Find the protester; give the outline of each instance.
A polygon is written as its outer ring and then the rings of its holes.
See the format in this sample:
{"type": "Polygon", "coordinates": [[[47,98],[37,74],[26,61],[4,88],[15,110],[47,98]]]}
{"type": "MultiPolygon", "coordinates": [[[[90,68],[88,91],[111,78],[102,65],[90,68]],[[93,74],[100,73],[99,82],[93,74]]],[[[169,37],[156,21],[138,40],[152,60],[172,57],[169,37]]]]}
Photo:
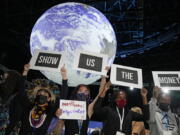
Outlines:
{"type": "MultiPolygon", "coordinates": [[[[22,81],[22,76],[17,71],[13,70],[11,70],[4,72],[4,74],[2,76],[0,86],[0,134],[3,135],[5,134],[5,128],[8,126],[10,117],[12,102],[16,102],[16,96],[18,92],[19,88],[20,90],[20,85],[22,81]]],[[[20,118],[19,117],[18,113],[16,116],[16,119],[20,118]]],[[[19,106],[16,107],[19,108],[19,106]]]]}
{"type": "MultiPolygon", "coordinates": [[[[120,131],[121,132],[125,133],[127,135],[131,135],[132,123],[132,121],[145,121],[143,120],[148,118],[143,118],[143,115],[137,113],[132,111],[129,111],[127,107],[126,108],[127,100],[125,91],[121,90],[114,93],[113,98],[112,96],[113,102],[108,106],[102,107],[103,98],[105,97],[106,93],[109,88],[107,87],[105,87],[103,92],[100,94],[98,99],[96,103],[95,102],[94,110],[98,115],[99,113],[99,117],[104,123],[103,131],[104,135],[116,135],[116,133],[120,131]]],[[[147,101],[146,97],[144,98],[143,99],[143,103],[146,103],[143,106],[143,112],[148,113],[148,108],[147,101]]]]}
{"type": "MultiPolygon", "coordinates": [[[[26,93],[24,89],[24,82],[22,82],[18,93],[19,101],[21,101],[17,104],[18,106],[20,105],[23,112],[21,119],[21,128],[19,134],[20,135],[27,135],[31,134],[36,135],[45,135],[48,129],[50,123],[52,119],[55,115],[55,113],[58,117],[61,113],[60,109],[58,109],[59,105],[59,100],[56,100],[54,94],[50,91],[48,87],[38,87],[36,96],[34,101],[33,104],[28,100],[26,93]]],[[[62,67],[61,70],[62,79],[62,84],[61,99],[66,99],[67,97],[68,90],[67,83],[67,75],[65,67],[62,67]]],[[[26,76],[28,73],[29,69],[29,65],[25,65],[23,76],[26,76]]],[[[8,128],[6,135],[10,133],[12,129],[8,128]]],[[[10,121],[10,125],[16,122],[14,121],[10,121]]]]}
{"type": "Polygon", "coordinates": [[[180,126],[179,122],[180,120],[176,114],[172,113],[171,108],[170,110],[171,99],[170,95],[166,93],[163,93],[160,88],[156,87],[154,87],[153,92],[153,96],[150,101],[149,104],[150,117],[149,121],[150,131],[150,135],[180,135],[180,126]]]}
{"type": "MultiPolygon", "coordinates": [[[[85,101],[87,105],[87,120],[65,120],[65,135],[72,135],[76,134],[83,135],[87,135],[87,131],[89,122],[90,119],[93,114],[93,108],[96,101],[98,97],[98,96],[94,99],[92,103],[90,103],[90,90],[87,85],[81,84],[77,86],[72,93],[70,99],[73,100],[85,101]]],[[[102,92],[104,88],[106,83],[105,82],[105,76],[102,76],[101,81],[101,83],[99,89],[99,93],[98,95],[102,92]]],[[[106,69],[107,70],[109,70],[108,66],[106,69]]]]}

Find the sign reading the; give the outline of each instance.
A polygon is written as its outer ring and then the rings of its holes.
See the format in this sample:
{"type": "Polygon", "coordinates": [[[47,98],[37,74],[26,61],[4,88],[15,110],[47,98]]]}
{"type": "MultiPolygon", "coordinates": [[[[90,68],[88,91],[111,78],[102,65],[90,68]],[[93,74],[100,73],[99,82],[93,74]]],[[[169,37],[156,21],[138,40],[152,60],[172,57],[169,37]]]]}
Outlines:
{"type": "Polygon", "coordinates": [[[137,68],[130,67],[119,65],[117,65],[113,64],[111,68],[111,75],[110,79],[112,84],[114,84],[124,86],[136,88],[140,88],[144,87],[141,85],[143,84],[142,79],[142,70],[137,68]]]}
{"type": "Polygon", "coordinates": [[[74,63],[74,68],[77,70],[85,72],[98,74],[101,75],[106,75],[106,72],[105,67],[107,66],[107,62],[108,58],[107,55],[102,54],[98,54],[87,52],[85,52],[77,51],[76,56],[74,63]]]}
{"type": "Polygon", "coordinates": [[[59,117],[62,119],[67,119],[82,120],[86,120],[86,102],[84,101],[67,100],[60,100],[60,109],[62,109],[62,115],[59,117]]]}
{"type": "Polygon", "coordinates": [[[180,90],[180,72],[176,71],[162,71],[160,72],[156,71],[152,71],[154,83],[156,87],[157,86],[161,88],[166,88],[170,90],[180,90]]]}
{"type": "Polygon", "coordinates": [[[43,51],[37,50],[34,54],[32,58],[31,59],[30,63],[31,67],[30,67],[31,69],[40,70],[54,71],[58,71],[59,69],[62,65],[62,57],[63,59],[62,53],[49,51],[43,51]]]}

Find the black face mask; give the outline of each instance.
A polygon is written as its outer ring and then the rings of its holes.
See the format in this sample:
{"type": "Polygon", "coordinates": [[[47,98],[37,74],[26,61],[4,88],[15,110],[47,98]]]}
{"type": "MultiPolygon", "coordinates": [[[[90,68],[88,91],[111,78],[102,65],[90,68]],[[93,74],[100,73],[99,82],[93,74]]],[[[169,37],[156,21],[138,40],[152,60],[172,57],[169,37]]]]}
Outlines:
{"type": "Polygon", "coordinates": [[[47,100],[47,96],[39,95],[37,95],[35,99],[35,101],[38,105],[42,105],[48,102],[47,100]]]}
{"type": "Polygon", "coordinates": [[[168,112],[169,108],[170,108],[170,104],[166,103],[159,103],[159,107],[162,111],[167,112],[168,112]]]}
{"type": "Polygon", "coordinates": [[[80,101],[85,101],[89,102],[90,98],[89,94],[87,95],[86,95],[83,93],[77,93],[76,95],[76,99],[80,101]]]}

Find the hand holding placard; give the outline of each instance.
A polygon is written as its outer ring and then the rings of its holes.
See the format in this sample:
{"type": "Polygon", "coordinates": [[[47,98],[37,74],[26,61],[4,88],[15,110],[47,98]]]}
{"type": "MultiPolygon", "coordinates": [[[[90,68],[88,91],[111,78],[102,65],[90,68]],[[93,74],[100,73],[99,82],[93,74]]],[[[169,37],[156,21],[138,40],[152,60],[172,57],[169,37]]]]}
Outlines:
{"type": "Polygon", "coordinates": [[[143,105],[149,104],[148,103],[147,97],[148,91],[146,88],[142,88],[141,90],[141,94],[143,101],[143,105]]]}
{"type": "Polygon", "coordinates": [[[62,109],[58,108],[56,111],[56,113],[55,113],[58,118],[62,115],[62,109]]]}
{"type": "Polygon", "coordinates": [[[24,69],[22,74],[23,76],[27,76],[28,73],[30,68],[30,64],[29,63],[24,65],[24,69]]]}
{"type": "Polygon", "coordinates": [[[157,99],[160,92],[161,88],[160,88],[157,86],[156,85],[153,89],[153,97],[157,99]]]}
{"type": "Polygon", "coordinates": [[[67,69],[65,67],[65,63],[61,68],[61,75],[63,80],[67,80],[68,79],[67,74],[67,69]]]}
{"type": "Polygon", "coordinates": [[[146,88],[142,88],[141,91],[141,96],[143,97],[147,97],[148,92],[146,88]]]}

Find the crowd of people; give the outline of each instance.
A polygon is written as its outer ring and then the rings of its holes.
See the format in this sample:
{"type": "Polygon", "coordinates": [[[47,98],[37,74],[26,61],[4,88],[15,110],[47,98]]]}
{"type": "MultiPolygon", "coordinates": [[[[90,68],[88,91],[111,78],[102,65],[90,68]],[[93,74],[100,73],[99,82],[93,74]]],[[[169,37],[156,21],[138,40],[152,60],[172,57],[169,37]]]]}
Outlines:
{"type": "Polygon", "coordinates": [[[11,70],[4,72],[3,76],[1,76],[0,87],[0,135],[71,135],[87,135],[89,120],[95,120],[103,122],[103,129],[92,132],[92,135],[119,135],[123,134],[128,135],[180,135],[180,118],[176,114],[172,112],[170,106],[171,102],[171,98],[169,94],[165,93],[158,87],[154,87],[153,91],[153,95],[149,103],[147,98],[148,92],[147,88],[142,88],[140,93],[143,105],[142,106],[138,105],[128,109],[128,96],[125,90],[114,91],[111,103],[107,105],[104,105],[105,100],[104,99],[111,84],[104,75],[102,76],[97,96],[92,100],[89,87],[83,84],[78,85],[72,92],[69,92],[67,70],[64,64],[59,73],[62,77],[62,83],[61,88],[55,87],[55,88],[48,84],[45,85],[45,81],[37,81],[39,83],[30,88],[26,88],[26,83],[30,65],[26,63],[23,73],[19,74],[17,71],[11,70]],[[62,115],[62,111],[59,107],[59,102],[61,99],[72,100],[85,101],[87,106],[87,120],[63,120],[58,117],[62,115]],[[53,88],[60,91],[57,91],[61,94],[58,96],[53,92],[53,88]]]}

